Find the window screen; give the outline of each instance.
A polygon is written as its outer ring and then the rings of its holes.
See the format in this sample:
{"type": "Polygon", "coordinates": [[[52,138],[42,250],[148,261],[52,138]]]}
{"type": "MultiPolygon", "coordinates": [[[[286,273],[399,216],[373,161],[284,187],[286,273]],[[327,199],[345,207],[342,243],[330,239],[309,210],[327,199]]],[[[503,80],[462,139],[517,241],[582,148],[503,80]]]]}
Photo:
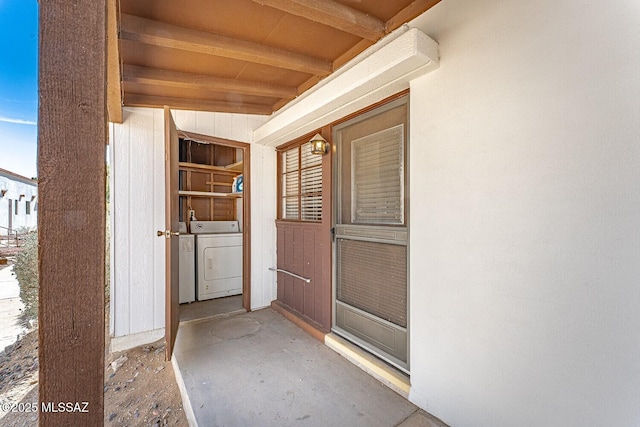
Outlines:
{"type": "Polygon", "coordinates": [[[403,125],[399,125],[352,141],[351,154],[352,191],[351,210],[351,223],[382,224],[404,224],[404,203],[403,138],[404,134],[403,125]]]}
{"type": "Polygon", "coordinates": [[[311,154],[311,143],[304,143],[281,153],[281,165],[282,183],[281,192],[282,206],[281,215],[283,219],[310,221],[320,221],[322,210],[322,156],[311,154]]]}
{"type": "Polygon", "coordinates": [[[336,254],[336,272],[337,276],[336,299],[403,327],[407,326],[407,246],[342,239],[337,239],[336,254]]]}

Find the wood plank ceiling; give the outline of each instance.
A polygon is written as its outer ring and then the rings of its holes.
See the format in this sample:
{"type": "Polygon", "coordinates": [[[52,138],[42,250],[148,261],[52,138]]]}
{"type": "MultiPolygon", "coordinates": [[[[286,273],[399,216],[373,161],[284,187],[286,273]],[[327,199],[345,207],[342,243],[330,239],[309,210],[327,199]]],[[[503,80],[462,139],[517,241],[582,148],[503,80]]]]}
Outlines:
{"type": "Polygon", "coordinates": [[[126,106],[161,107],[165,105],[178,109],[259,114],[271,114],[327,76],[385,35],[432,7],[440,0],[186,0],[177,1],[156,0],[120,0],[118,42],[118,55],[109,55],[118,62],[121,82],[120,95],[115,101],[126,106]]]}

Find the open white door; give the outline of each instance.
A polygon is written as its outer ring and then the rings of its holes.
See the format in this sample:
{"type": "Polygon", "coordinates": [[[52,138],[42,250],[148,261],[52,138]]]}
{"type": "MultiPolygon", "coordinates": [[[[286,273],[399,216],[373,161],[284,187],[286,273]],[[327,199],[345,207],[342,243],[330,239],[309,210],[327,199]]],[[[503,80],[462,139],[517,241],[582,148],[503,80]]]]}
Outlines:
{"type": "Polygon", "coordinates": [[[166,359],[170,360],[172,355],[179,324],[179,240],[178,236],[179,218],[179,197],[178,193],[179,177],[178,165],[179,147],[178,133],[169,108],[165,106],[164,110],[165,132],[165,184],[166,190],[165,213],[165,230],[158,231],[158,236],[163,236],[166,240],[166,306],[165,310],[166,322],[165,327],[166,359]]]}

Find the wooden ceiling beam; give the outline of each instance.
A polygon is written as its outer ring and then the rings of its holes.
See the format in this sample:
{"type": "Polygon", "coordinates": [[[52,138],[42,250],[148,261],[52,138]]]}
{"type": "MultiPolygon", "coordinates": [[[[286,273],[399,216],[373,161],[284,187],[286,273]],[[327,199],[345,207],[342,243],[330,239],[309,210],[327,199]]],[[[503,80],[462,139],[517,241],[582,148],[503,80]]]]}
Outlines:
{"type": "Polygon", "coordinates": [[[385,34],[385,23],[380,19],[344,5],[332,0],[316,0],[312,1],[304,0],[252,0],[256,3],[267,6],[320,23],[371,41],[376,41],[385,34]]]}
{"type": "Polygon", "coordinates": [[[228,92],[267,97],[274,97],[291,100],[297,96],[297,90],[295,87],[248,81],[242,81],[205,75],[180,72],[144,67],[129,65],[125,65],[123,79],[126,82],[138,83],[159,86],[189,89],[198,89],[219,92],[228,92]]]}
{"type": "MultiPolygon", "coordinates": [[[[342,66],[362,52],[367,48],[374,44],[372,41],[363,39],[346,52],[337,58],[333,63],[333,69],[336,70],[342,66]]],[[[304,93],[320,81],[323,78],[320,76],[313,76],[298,86],[297,91],[300,94],[304,93]]],[[[281,98],[273,107],[273,111],[277,111],[288,103],[290,99],[281,98]]]]}
{"type": "MultiPolygon", "coordinates": [[[[420,15],[440,2],[442,0],[415,0],[386,22],[386,28],[385,32],[389,33],[420,15]]],[[[371,40],[364,39],[333,61],[333,69],[336,70],[365,50],[365,49],[374,44],[371,40]]],[[[306,81],[299,85],[297,91],[301,94],[311,88],[322,79],[318,76],[312,76],[306,81]]],[[[286,99],[281,99],[273,106],[275,112],[287,104],[290,101],[286,99]]],[[[265,3],[273,1],[286,1],[284,0],[252,0],[259,3],[265,3]]]]}
{"type": "Polygon", "coordinates": [[[386,22],[386,32],[389,33],[406,23],[412,20],[428,10],[441,1],[439,0],[415,0],[386,22]]]}
{"type": "Polygon", "coordinates": [[[235,59],[303,72],[310,74],[327,76],[332,72],[331,62],[306,55],[256,43],[198,30],[181,27],[127,14],[121,14],[121,31],[120,38],[152,45],[235,59]]]}
{"type": "Polygon", "coordinates": [[[156,96],[127,93],[124,98],[124,104],[127,106],[160,108],[164,106],[168,106],[173,109],[232,113],[266,115],[270,115],[273,111],[271,105],[263,105],[242,103],[214,101],[198,99],[156,96]]]}

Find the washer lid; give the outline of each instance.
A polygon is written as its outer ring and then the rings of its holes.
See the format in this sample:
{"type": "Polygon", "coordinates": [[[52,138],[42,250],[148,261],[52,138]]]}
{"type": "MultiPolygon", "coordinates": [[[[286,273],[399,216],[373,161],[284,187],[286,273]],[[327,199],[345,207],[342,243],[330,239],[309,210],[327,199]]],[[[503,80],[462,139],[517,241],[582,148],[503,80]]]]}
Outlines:
{"type": "Polygon", "coordinates": [[[239,225],[238,221],[191,221],[190,225],[192,234],[206,234],[229,233],[239,233],[239,225]]]}

